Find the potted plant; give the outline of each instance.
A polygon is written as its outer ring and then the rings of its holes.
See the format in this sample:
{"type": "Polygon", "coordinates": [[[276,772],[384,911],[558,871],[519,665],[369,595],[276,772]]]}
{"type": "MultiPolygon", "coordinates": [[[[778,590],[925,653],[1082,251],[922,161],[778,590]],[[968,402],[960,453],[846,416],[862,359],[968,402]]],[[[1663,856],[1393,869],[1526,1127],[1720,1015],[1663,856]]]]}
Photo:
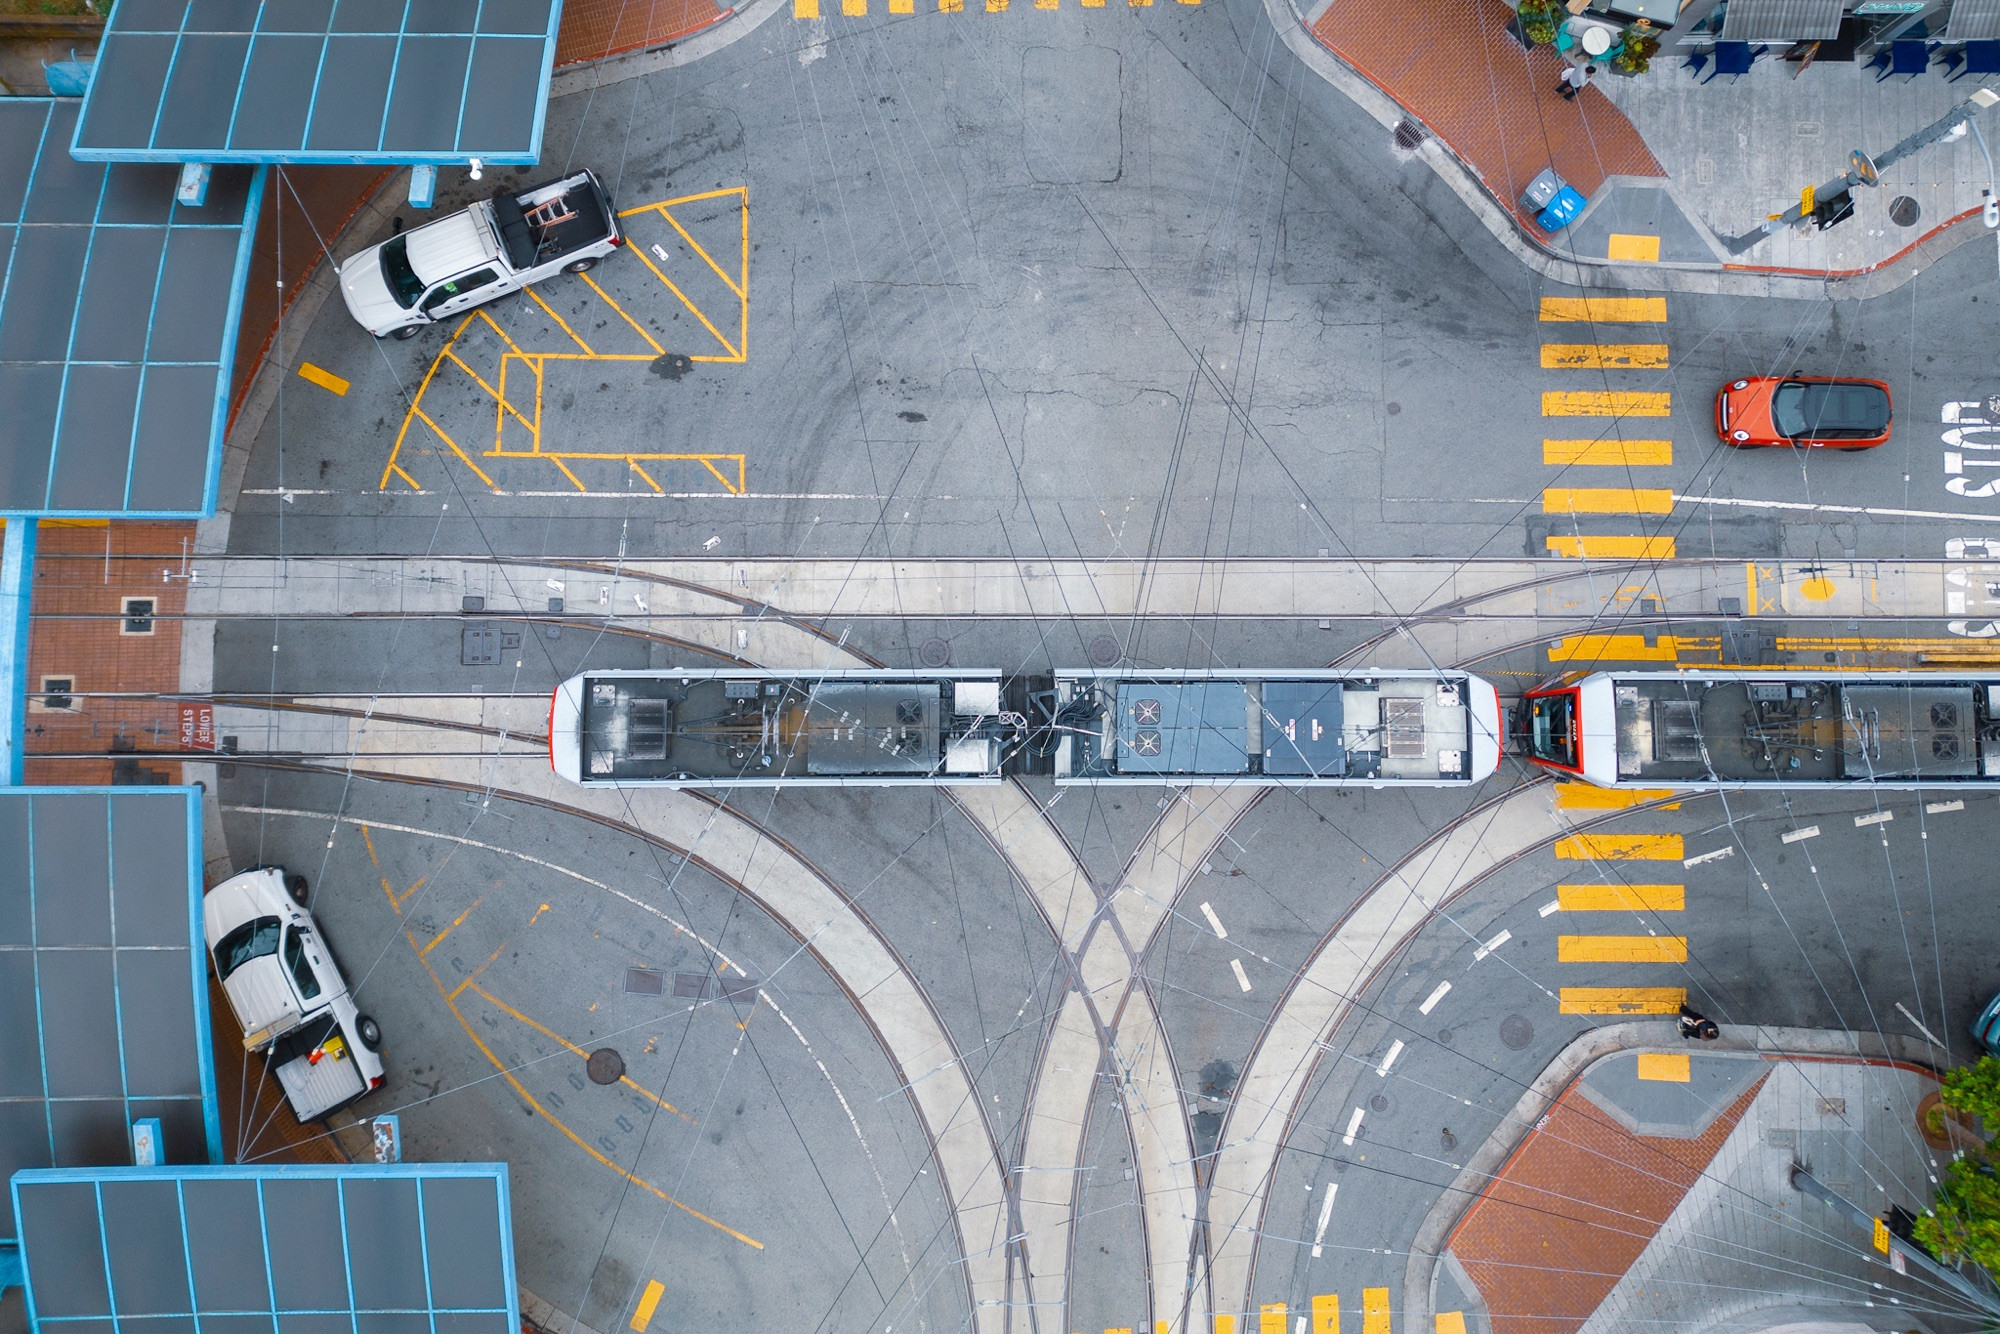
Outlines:
{"type": "Polygon", "coordinates": [[[1632,76],[1648,72],[1651,56],[1659,50],[1660,44],[1658,37],[1652,33],[1650,21],[1642,19],[1624,30],[1619,48],[1610,60],[1614,70],[1621,74],[1632,76]]]}
{"type": "Polygon", "coordinates": [[[1556,40],[1559,9],[1553,0],[1522,0],[1516,15],[1519,36],[1525,46],[1552,45],[1556,40]]]}

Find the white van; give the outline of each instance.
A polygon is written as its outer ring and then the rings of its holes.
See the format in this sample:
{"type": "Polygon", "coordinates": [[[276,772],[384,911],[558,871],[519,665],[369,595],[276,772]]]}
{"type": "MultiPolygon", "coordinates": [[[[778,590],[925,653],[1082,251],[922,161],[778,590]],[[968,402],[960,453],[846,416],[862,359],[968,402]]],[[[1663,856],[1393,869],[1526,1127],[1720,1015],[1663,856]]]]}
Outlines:
{"type": "Polygon", "coordinates": [[[205,937],[216,975],[242,1028],[247,1051],[262,1051],[301,1122],[319,1120],[382,1085],[385,1070],[378,1055],[382,1033],[372,1018],[358,1013],[330,949],[304,906],[304,877],[287,878],[283,868],[263,867],[240,873],[210,889],[203,899],[205,937]]]}

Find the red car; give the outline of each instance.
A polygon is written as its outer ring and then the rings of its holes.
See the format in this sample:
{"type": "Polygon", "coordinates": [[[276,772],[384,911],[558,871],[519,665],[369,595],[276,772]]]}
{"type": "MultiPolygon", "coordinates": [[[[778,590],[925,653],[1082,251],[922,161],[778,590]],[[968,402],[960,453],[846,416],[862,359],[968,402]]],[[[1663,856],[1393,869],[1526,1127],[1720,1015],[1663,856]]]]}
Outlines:
{"type": "Polygon", "coordinates": [[[1893,407],[1888,385],[1872,379],[1792,376],[1738,379],[1718,392],[1715,409],[1716,430],[1723,443],[1742,447],[1761,446],[1818,447],[1849,450],[1876,447],[1889,440],[1893,407]]]}

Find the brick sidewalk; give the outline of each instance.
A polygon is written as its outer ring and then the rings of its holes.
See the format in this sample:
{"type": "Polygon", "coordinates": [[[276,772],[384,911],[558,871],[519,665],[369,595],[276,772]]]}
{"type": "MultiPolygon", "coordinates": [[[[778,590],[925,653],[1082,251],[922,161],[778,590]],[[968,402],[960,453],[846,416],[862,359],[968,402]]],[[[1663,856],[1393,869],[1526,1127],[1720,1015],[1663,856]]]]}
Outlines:
{"type": "Polygon", "coordinates": [[[1318,41],[1391,96],[1474,171],[1503,205],[1532,227],[1533,215],[1518,210],[1519,195],[1536,174],[1550,165],[1588,199],[1609,175],[1664,176],[1663,170],[1629,120],[1592,86],[1570,103],[1556,93],[1561,62],[1547,47],[1526,52],[1504,32],[1513,11],[1499,0],[1424,0],[1392,17],[1367,0],[1333,0],[1311,27],[1318,41]]]}
{"type": "Polygon", "coordinates": [[[721,20],[733,11],[710,0],[567,0],[563,10],[556,57],[557,67],[565,66],[670,43],[721,20]]]}
{"type": "Polygon", "coordinates": [[[1683,1139],[1635,1135],[1623,1128],[1573,1084],[1512,1156],[1455,1229],[1446,1245],[1481,1292],[1496,1334],[1575,1334],[1622,1278],[1711,1161],[1763,1086],[1763,1075],[1695,1138],[1683,1139]]]}

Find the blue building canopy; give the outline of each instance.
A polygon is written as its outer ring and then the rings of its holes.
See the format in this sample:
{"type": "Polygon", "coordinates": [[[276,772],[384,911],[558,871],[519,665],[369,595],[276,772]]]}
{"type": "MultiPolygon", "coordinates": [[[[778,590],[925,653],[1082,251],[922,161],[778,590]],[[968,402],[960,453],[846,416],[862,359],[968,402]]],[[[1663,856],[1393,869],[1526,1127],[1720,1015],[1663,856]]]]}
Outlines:
{"type": "MultiPolygon", "coordinates": [[[[201,914],[200,792],[194,788],[0,788],[0,1177],[24,1168],[106,1165],[131,1162],[130,1123],[149,1116],[161,1120],[166,1160],[205,1164],[223,1156],[210,1035],[201,914]]],[[[0,1218],[0,1242],[11,1238],[12,1218],[0,1218]]]]}
{"type": "Polygon", "coordinates": [[[80,160],[164,162],[462,164],[476,157],[487,163],[530,164],[537,161],[560,13],[560,0],[243,0],[120,0],[109,19],[73,148],[80,160]]]}
{"type": "Polygon", "coordinates": [[[0,98],[0,513],[76,517],[205,518],[215,508],[237,330],[264,178],[258,169],[229,168],[216,171],[203,208],[179,206],[171,166],[81,164],[66,149],[78,113],[74,101],[0,98]]]}
{"type": "Polygon", "coordinates": [[[32,1171],[12,1179],[29,1311],[36,1334],[163,1334],[164,1330],[217,1334],[519,1334],[506,1164],[401,1164],[32,1171]]]}

